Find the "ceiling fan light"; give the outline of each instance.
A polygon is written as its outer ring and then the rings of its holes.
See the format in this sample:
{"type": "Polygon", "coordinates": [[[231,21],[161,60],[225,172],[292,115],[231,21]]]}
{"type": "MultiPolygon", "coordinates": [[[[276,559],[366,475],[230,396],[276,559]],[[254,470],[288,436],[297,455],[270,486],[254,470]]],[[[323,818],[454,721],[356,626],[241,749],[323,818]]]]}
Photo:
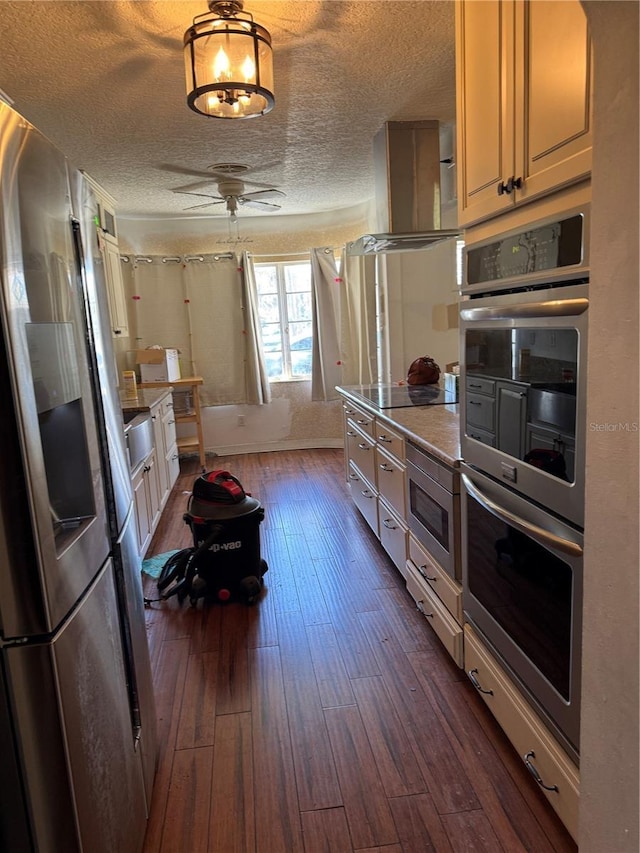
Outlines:
{"type": "Polygon", "coordinates": [[[196,17],[184,37],[184,53],[188,106],[201,115],[220,118],[253,118],[268,113],[275,104],[273,92],[273,60],[270,34],[265,28],[255,23],[252,15],[242,12],[243,3],[238,0],[211,0],[209,13],[196,17]]]}

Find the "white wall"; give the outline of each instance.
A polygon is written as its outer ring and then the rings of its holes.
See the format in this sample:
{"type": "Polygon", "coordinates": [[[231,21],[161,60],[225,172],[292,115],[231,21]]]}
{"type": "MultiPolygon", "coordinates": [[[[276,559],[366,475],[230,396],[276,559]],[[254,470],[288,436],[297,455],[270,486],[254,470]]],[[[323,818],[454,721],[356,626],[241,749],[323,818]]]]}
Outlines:
{"type": "Polygon", "coordinates": [[[596,426],[587,432],[587,469],[581,758],[580,853],[636,853],[640,849],[639,824],[639,641],[639,572],[638,523],[639,433],[616,427],[624,423],[632,430],[640,423],[638,363],[639,293],[638,78],[638,3],[582,0],[593,32],[595,55],[594,126],[595,131],[592,188],[591,261],[587,422],[596,426]]]}

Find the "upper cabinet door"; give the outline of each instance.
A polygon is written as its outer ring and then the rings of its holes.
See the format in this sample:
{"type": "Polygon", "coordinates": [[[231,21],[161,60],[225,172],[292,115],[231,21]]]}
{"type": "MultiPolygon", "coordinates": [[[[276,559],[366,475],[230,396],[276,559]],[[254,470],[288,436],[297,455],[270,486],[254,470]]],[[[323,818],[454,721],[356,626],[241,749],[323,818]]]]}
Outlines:
{"type": "Polygon", "coordinates": [[[557,0],[553,2],[528,2],[516,5],[516,30],[524,36],[516,41],[516,158],[515,175],[520,176],[522,185],[515,193],[516,202],[543,194],[589,176],[591,169],[592,136],[591,97],[591,44],[586,17],[579,0],[557,0]]]}
{"type": "Polygon", "coordinates": [[[591,164],[591,48],[585,15],[578,0],[550,0],[546,3],[527,0],[460,0],[456,5],[456,42],[458,137],[458,224],[470,225],[590,176],[591,164]]]}
{"type": "Polygon", "coordinates": [[[497,0],[460,0],[456,5],[456,46],[458,221],[462,225],[492,216],[513,206],[513,198],[507,193],[497,194],[497,188],[504,176],[511,173],[514,157],[514,3],[497,0]]]}

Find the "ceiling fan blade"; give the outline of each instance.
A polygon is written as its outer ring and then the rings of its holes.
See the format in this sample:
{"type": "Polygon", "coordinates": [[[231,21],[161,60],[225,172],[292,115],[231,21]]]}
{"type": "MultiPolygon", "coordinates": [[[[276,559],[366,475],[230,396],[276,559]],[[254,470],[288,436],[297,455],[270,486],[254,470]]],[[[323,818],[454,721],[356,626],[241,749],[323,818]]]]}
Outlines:
{"type": "Polygon", "coordinates": [[[259,200],[285,197],[285,193],[273,188],[262,190],[243,194],[242,198],[246,200],[259,200]]]}
{"type": "Polygon", "coordinates": [[[271,212],[281,209],[281,205],[274,204],[267,202],[259,201],[250,199],[244,196],[238,199],[238,201],[242,206],[244,206],[271,212]]]}
{"type": "MultiPolygon", "coordinates": [[[[209,207],[220,204],[220,201],[210,201],[212,202],[204,203],[182,209],[185,211],[199,209],[209,207]]],[[[220,200],[223,201],[225,200],[220,200]]]]}
{"type": "Polygon", "coordinates": [[[157,168],[163,171],[169,172],[177,174],[197,177],[208,178],[213,181],[216,179],[210,171],[191,169],[171,164],[160,163],[157,168]]]}
{"type": "Polygon", "coordinates": [[[183,190],[173,190],[174,193],[179,194],[186,194],[194,196],[204,197],[209,198],[214,200],[213,203],[219,203],[224,201],[225,199],[219,196],[209,194],[194,192],[183,190]]]}

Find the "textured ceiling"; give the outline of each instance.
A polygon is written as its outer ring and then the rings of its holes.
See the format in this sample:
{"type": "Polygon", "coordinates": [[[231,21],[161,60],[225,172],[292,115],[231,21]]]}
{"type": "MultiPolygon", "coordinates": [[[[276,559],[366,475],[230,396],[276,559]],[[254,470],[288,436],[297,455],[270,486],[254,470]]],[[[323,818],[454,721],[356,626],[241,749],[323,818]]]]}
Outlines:
{"type": "MultiPolygon", "coordinates": [[[[371,0],[340,2],[246,0],[244,8],[272,33],[276,104],[269,115],[246,121],[223,121],[197,115],[186,106],[182,38],[194,17],[208,11],[206,1],[196,2],[94,2],[23,2],[0,2],[0,87],[14,102],[13,106],[55,142],[78,167],[86,170],[115,197],[120,215],[176,216],[203,199],[173,193],[178,188],[215,193],[215,183],[202,187],[208,165],[227,162],[250,165],[243,178],[248,191],[274,186],[284,192],[281,211],[268,216],[346,210],[373,199],[372,139],[386,120],[453,119],[455,115],[454,2],[371,0]]],[[[197,213],[202,216],[224,215],[220,205],[197,213]]]]}

